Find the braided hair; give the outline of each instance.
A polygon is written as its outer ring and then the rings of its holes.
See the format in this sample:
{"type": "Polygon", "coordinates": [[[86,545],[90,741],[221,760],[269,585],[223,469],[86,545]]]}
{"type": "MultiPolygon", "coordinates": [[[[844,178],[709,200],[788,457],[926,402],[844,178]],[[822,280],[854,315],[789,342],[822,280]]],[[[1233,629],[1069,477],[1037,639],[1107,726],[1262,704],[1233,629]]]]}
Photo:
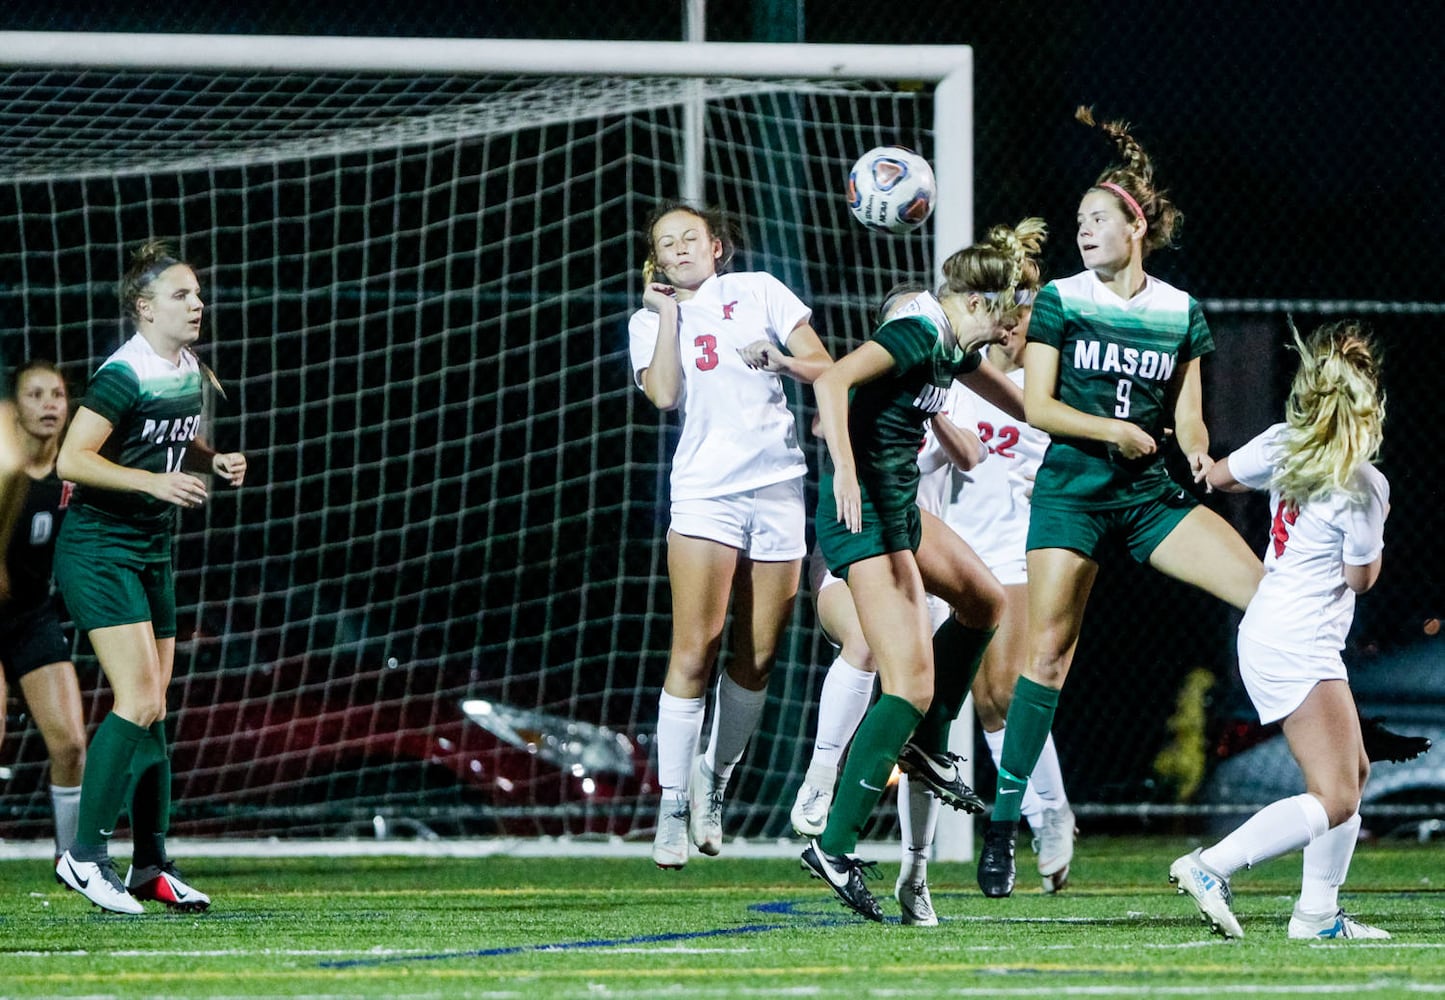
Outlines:
{"type": "Polygon", "coordinates": [[[1091,107],[1081,106],[1075,112],[1076,119],[1087,126],[1098,128],[1113,143],[1121,161],[1105,169],[1094,182],[1093,189],[1104,190],[1114,195],[1129,219],[1143,218],[1147,229],[1141,242],[1143,254],[1172,245],[1184,219],[1184,215],[1163,191],[1156,188],[1154,180],[1154,165],[1148,154],[1132,134],[1128,123],[1121,121],[1096,123],[1091,107]]]}

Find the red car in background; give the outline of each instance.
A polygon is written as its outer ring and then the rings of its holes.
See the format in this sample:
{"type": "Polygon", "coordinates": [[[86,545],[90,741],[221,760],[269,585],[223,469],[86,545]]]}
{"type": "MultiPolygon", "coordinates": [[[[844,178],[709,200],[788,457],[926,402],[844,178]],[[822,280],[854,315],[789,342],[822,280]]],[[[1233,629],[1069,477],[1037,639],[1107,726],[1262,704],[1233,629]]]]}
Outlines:
{"type": "MultiPolygon", "coordinates": [[[[192,674],[174,679],[169,723],[173,771],[173,834],[188,836],[334,836],[340,834],[431,836],[628,834],[637,818],[649,826],[652,816],[636,804],[654,792],[645,747],[623,733],[551,711],[506,704],[468,694],[466,684],[451,684],[435,670],[391,664],[386,669],[352,670],[314,658],[301,658],[257,668],[192,674]]],[[[23,714],[13,710],[1,757],[9,773],[0,775],[0,838],[49,837],[50,829],[43,742],[23,714]]],[[[103,687],[88,696],[92,728],[110,707],[109,691],[103,687]]],[[[99,673],[82,669],[82,679],[99,673]]]]}

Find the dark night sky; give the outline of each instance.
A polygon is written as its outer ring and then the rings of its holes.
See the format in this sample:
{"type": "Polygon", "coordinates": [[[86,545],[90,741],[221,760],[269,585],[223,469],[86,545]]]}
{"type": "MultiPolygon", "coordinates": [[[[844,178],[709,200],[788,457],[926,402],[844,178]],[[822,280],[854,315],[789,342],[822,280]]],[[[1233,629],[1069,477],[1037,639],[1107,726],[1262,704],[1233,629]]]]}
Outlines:
{"type": "MultiPolygon", "coordinates": [[[[1432,55],[1445,30],[1445,7],[1431,1],[1318,2],[1080,3],[918,1],[903,7],[813,3],[804,5],[804,38],[810,42],[970,43],[976,48],[977,219],[981,223],[1042,212],[1060,233],[1071,223],[1078,194],[1101,166],[1107,150],[1070,116],[1077,103],[1094,104],[1102,116],[1128,118],[1160,162],[1160,178],[1187,214],[1180,249],[1164,267],[1201,297],[1262,297],[1437,301],[1445,300],[1433,261],[1434,236],[1442,224],[1442,112],[1432,55]]],[[[678,38],[682,1],[493,0],[486,2],[359,0],[353,3],[255,4],[195,0],[119,14],[105,4],[9,5],[0,19],[5,28],[442,36],[678,38]]],[[[709,38],[733,41],[758,37],[752,16],[766,1],[709,5],[709,38]]],[[[1051,272],[1072,268],[1071,246],[1055,239],[1051,272]]]]}

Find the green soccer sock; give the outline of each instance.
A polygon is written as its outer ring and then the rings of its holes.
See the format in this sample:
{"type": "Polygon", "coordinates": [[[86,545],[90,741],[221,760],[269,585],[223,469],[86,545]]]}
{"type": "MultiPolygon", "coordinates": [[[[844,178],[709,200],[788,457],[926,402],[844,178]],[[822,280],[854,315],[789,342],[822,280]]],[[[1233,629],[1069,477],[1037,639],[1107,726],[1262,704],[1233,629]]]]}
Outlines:
{"type": "Polygon", "coordinates": [[[1044,686],[1021,676],[1016,683],[1006,720],[1005,741],[1001,756],[992,820],[1018,822],[1023,793],[1051,730],[1060,695],[1059,690],[1044,686]]]}
{"type": "Polygon", "coordinates": [[[894,695],[883,694],[867,713],[854,736],[830,811],[827,826],[819,840],[825,852],[834,855],[847,854],[855,849],[862,830],[869,820],[887,784],[901,748],[923,716],[910,702],[894,695]]]}
{"type": "Polygon", "coordinates": [[[959,715],[981,664],[984,653],[996,629],[981,630],[963,626],[951,614],[933,636],[934,690],[931,704],[912,737],[913,743],[929,753],[938,754],[947,751],[951,724],[959,715]]]}
{"type": "Polygon", "coordinates": [[[155,723],[148,729],[148,738],[138,747],[133,762],[135,772],[134,787],[131,797],[130,815],[134,846],[133,865],[138,868],[163,866],[166,861],[165,839],[169,824],[171,783],[171,767],[163,719],[155,723]]]}
{"type": "Polygon", "coordinates": [[[71,854],[78,860],[95,861],[106,855],[108,843],[125,802],[130,783],[129,776],[138,747],[149,738],[148,730],[110,712],[100,724],[88,748],[83,775],[76,838],[71,854]]]}

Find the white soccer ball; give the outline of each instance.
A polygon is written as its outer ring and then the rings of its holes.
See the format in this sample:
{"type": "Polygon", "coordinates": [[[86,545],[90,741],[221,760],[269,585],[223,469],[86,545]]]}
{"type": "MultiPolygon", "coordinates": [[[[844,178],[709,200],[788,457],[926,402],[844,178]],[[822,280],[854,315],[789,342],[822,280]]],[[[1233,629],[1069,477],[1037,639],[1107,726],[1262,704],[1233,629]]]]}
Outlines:
{"type": "Polygon", "coordinates": [[[898,145],[870,149],[855,162],[848,177],[848,203],[854,217],[870,229],[897,234],[907,233],[919,227],[931,215],[936,197],[936,182],[930,163],[919,154],[898,145]]]}

